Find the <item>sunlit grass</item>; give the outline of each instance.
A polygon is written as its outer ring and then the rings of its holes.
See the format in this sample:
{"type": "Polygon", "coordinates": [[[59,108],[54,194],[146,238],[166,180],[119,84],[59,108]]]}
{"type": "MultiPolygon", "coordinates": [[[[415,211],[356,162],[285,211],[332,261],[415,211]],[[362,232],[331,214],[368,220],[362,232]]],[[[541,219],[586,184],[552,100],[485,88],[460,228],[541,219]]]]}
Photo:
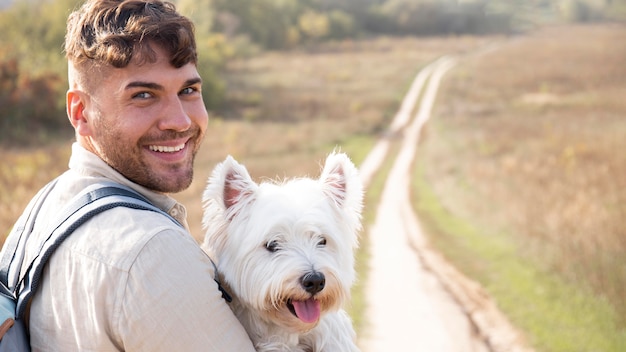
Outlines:
{"type": "Polygon", "coordinates": [[[416,193],[424,213],[435,229],[432,239],[449,258],[488,288],[505,311],[541,351],[623,351],[626,342],[626,243],[624,235],[624,220],[626,216],[626,158],[624,153],[626,129],[624,94],[626,85],[619,77],[626,75],[626,30],[620,25],[550,28],[506,43],[497,50],[462,63],[450,72],[442,86],[436,110],[420,149],[419,189],[416,193]]]}
{"type": "Polygon", "coordinates": [[[452,214],[444,208],[431,188],[424,174],[424,165],[420,163],[414,179],[415,204],[432,242],[452,263],[467,275],[478,280],[496,300],[498,305],[517,327],[522,329],[533,346],[539,351],[567,352],[576,351],[623,351],[626,347],[626,330],[618,326],[618,318],[615,311],[608,302],[597,297],[589,290],[570,284],[554,273],[547,272],[536,261],[521,255],[513,238],[508,234],[474,226],[471,219],[462,219],[452,214]]]}
{"type": "Polygon", "coordinates": [[[70,141],[57,141],[44,148],[38,148],[22,150],[4,149],[0,166],[0,238],[2,243],[19,215],[26,206],[30,198],[34,196],[39,189],[57,175],[67,169],[70,141]]]}

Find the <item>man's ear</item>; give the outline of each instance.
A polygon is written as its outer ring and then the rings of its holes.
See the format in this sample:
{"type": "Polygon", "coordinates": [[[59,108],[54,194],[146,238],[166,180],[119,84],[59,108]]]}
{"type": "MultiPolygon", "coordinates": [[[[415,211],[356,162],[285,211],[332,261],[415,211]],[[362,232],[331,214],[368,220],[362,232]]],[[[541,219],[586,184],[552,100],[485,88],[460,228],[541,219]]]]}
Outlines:
{"type": "Polygon", "coordinates": [[[89,97],[83,91],[70,89],[66,95],[67,114],[69,119],[77,134],[81,136],[92,136],[91,119],[85,112],[89,97]]]}

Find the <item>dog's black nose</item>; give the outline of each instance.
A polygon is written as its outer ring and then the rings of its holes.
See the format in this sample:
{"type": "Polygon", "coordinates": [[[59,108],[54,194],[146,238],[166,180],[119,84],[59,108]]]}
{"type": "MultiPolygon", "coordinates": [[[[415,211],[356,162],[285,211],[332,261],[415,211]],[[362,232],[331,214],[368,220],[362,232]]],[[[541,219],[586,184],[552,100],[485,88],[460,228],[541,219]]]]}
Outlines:
{"type": "Polygon", "coordinates": [[[317,272],[308,273],[301,277],[301,283],[304,289],[311,294],[315,294],[323,290],[325,285],[325,277],[323,273],[317,272]]]}

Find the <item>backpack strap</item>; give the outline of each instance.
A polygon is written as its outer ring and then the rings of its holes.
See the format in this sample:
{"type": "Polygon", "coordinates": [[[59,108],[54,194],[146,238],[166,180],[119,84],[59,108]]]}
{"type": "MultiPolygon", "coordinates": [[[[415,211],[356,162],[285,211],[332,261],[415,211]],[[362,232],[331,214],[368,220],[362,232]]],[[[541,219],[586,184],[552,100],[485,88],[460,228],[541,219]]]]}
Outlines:
{"type": "Polygon", "coordinates": [[[45,265],[52,254],[71,233],[92,217],[104,211],[120,206],[135,209],[146,210],[159,213],[167,217],[177,225],[183,227],[167,213],[151,204],[145,197],[127,187],[118,184],[103,186],[103,184],[95,184],[76,196],[65,209],[55,224],[51,228],[49,236],[40,244],[38,253],[27,267],[26,273],[14,289],[14,295],[17,299],[16,315],[17,319],[22,319],[29,301],[38,288],[45,265]]]}

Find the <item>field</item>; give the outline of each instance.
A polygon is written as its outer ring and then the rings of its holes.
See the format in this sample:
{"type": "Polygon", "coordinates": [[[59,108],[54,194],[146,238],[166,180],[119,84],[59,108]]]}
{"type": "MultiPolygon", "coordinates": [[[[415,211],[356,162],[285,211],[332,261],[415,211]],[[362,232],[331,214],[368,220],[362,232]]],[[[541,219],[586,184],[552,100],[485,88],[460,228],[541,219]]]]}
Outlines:
{"type": "MultiPolygon", "coordinates": [[[[373,141],[385,131],[414,76],[423,66],[447,52],[462,52],[480,45],[489,39],[467,38],[457,39],[392,39],[384,38],[362,42],[341,42],[305,52],[271,53],[252,59],[231,63],[227,77],[229,90],[227,107],[210,120],[209,131],[196,167],[197,176],[190,189],[179,196],[183,204],[200,204],[200,193],[214,164],[230,154],[244,163],[256,180],[308,175],[318,176],[320,166],[326,154],[336,148],[349,152],[357,164],[365,157],[373,141]]],[[[200,223],[192,218],[191,223],[200,223]]],[[[202,231],[192,231],[195,235],[202,231]]]]}
{"type": "Polygon", "coordinates": [[[626,158],[626,26],[602,26],[556,27],[503,43],[498,49],[468,58],[449,75],[442,89],[435,115],[422,146],[416,184],[416,203],[430,223],[433,242],[464,270],[487,286],[517,323],[527,330],[540,351],[620,351],[626,347],[626,158]]]}
{"type": "MultiPolygon", "coordinates": [[[[460,54],[463,60],[445,78],[432,121],[428,124],[416,166],[414,201],[427,226],[433,244],[475,280],[480,281],[540,351],[618,351],[626,345],[626,323],[617,318],[626,315],[626,235],[623,228],[626,217],[626,137],[626,31],[624,27],[607,25],[546,29],[520,37],[383,38],[327,44],[304,51],[269,52],[253,58],[231,62],[224,76],[228,82],[226,107],[212,113],[207,136],[196,162],[196,179],[188,190],[175,196],[188,207],[192,234],[201,241],[201,194],[212,167],[229,153],[246,165],[256,180],[304,175],[317,176],[323,156],[337,147],[349,153],[357,164],[362,161],[376,138],[383,136],[413,78],[420,68],[444,54],[460,54]],[[496,50],[474,52],[496,42],[496,50]]],[[[66,168],[70,141],[60,141],[43,149],[5,149],[0,167],[0,231],[4,235],[36,190],[66,168]]],[[[365,225],[370,221],[380,186],[375,183],[367,192],[365,225]]],[[[354,293],[353,313],[360,324],[363,299],[360,284],[354,293]]],[[[367,237],[363,237],[359,276],[366,280],[367,237]]]]}
{"type": "MultiPolygon", "coordinates": [[[[232,62],[224,75],[228,83],[227,105],[224,110],[211,112],[209,127],[205,141],[196,161],[196,178],[189,190],[177,196],[190,209],[192,233],[200,239],[201,192],[214,165],[230,154],[246,164],[252,175],[258,179],[303,175],[316,175],[323,157],[335,148],[351,149],[351,154],[357,161],[364,157],[372,140],[382,133],[393,116],[404,93],[420,68],[439,56],[449,52],[462,52],[472,48],[487,40],[467,37],[458,39],[394,39],[382,38],[368,41],[335,43],[307,51],[295,51],[287,53],[270,53],[247,60],[232,62]]],[[[37,189],[67,168],[70,140],[61,140],[41,148],[20,149],[10,145],[5,146],[0,168],[0,233],[5,234],[37,189]]]]}

